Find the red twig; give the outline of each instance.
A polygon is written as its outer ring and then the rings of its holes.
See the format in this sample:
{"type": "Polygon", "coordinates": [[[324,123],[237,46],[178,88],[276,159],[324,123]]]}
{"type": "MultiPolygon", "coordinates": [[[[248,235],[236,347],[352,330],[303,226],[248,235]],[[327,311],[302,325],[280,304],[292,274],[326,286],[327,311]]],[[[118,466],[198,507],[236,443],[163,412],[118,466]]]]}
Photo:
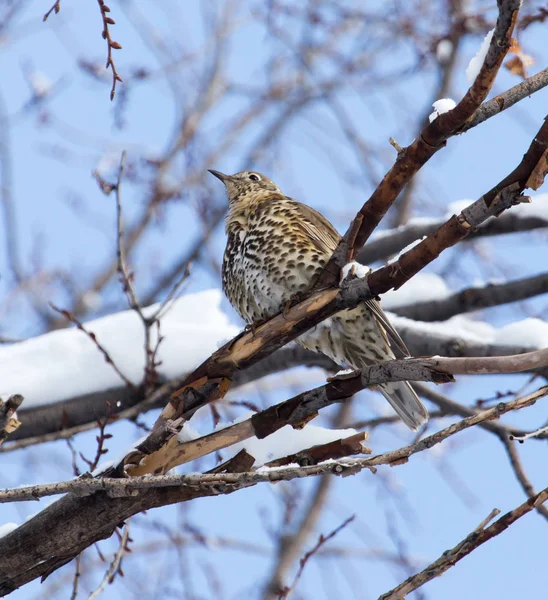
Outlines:
{"type": "Polygon", "coordinates": [[[103,27],[102,36],[107,42],[107,56],[106,69],[110,68],[112,73],[112,86],[110,94],[110,99],[113,100],[115,95],[117,81],[122,82],[123,81],[116,69],[114,61],[112,57],[112,49],[118,50],[122,48],[120,44],[112,39],[110,33],[109,25],[114,25],[115,21],[107,14],[110,13],[110,9],[104,2],[104,0],[98,0],[98,2],[103,22],[103,27]]]}
{"type": "Polygon", "coordinates": [[[56,0],[56,1],[51,7],[44,15],[43,18],[43,22],[45,22],[53,11],[56,14],[58,14],[60,10],[60,0],[56,0]]]}
{"type": "Polygon", "coordinates": [[[68,310],[61,309],[50,303],[49,304],[52,309],[62,315],[71,322],[81,331],[87,335],[92,341],[103,355],[107,363],[110,364],[115,371],[125,383],[127,387],[133,388],[137,388],[120,370],[114,362],[107,350],[101,344],[94,333],[85,329],[82,323],[68,310]]]}

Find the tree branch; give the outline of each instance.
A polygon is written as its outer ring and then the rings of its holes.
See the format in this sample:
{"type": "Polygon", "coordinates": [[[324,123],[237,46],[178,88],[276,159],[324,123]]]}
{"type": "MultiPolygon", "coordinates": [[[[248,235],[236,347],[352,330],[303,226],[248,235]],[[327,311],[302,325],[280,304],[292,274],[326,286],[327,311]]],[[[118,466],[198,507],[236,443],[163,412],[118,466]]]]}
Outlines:
{"type": "Polygon", "coordinates": [[[490,526],[485,529],[483,524],[452,549],[444,552],[442,556],[419,573],[411,577],[395,588],[380,596],[378,600],[400,600],[429,581],[441,575],[463,558],[483,544],[504,531],[517,520],[543,504],[548,498],[548,488],[546,488],[522,504],[498,519],[490,526]]]}
{"type": "Polygon", "coordinates": [[[3,491],[0,495],[2,501],[28,500],[50,495],[71,492],[7,535],[0,539],[0,594],[5,594],[38,577],[44,577],[71,560],[92,543],[109,537],[120,522],[141,511],[201,497],[232,493],[260,482],[271,482],[332,473],[348,474],[382,465],[401,465],[412,455],[430,448],[458,432],[488,420],[496,419],[510,411],[524,409],[548,394],[548,385],[531,394],[478,413],[408,446],[369,458],[355,459],[306,467],[289,467],[258,472],[215,474],[194,474],[173,476],[132,478],[127,479],[82,477],[76,480],[43,486],[32,486],[3,491]],[[92,494],[79,498],[73,494],[92,494]],[[42,535],[43,531],[49,531],[47,536],[42,535]]]}

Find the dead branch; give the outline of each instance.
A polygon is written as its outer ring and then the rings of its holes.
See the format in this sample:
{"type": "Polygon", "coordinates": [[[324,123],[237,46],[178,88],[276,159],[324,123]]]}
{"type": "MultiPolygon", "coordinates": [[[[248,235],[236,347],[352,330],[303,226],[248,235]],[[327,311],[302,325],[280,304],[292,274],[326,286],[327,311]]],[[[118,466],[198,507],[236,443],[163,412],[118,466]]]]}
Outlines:
{"type": "Polygon", "coordinates": [[[60,0],[56,0],[55,2],[50,8],[43,16],[43,22],[45,22],[53,11],[56,14],[58,14],[60,10],[60,0]]]}
{"type": "MultiPolygon", "coordinates": [[[[230,387],[230,375],[236,369],[244,369],[262,359],[315,325],[344,308],[353,308],[366,299],[399,287],[438,256],[446,248],[452,246],[490,217],[501,212],[517,202],[531,174],[543,156],[548,144],[548,118],[543,124],[517,168],[499,184],[457,216],[452,217],[437,231],[404,254],[395,262],[372,272],[367,279],[346,279],[341,288],[315,292],[305,300],[251,332],[239,336],[221,348],[187,377],[183,386],[160,415],[149,438],[131,454],[131,464],[138,464],[142,472],[165,472],[168,463],[162,464],[162,460],[171,460],[176,453],[177,441],[173,439],[173,422],[180,419],[183,411],[190,414],[208,402],[224,396],[230,387]],[[169,443],[170,447],[161,448],[169,443]]],[[[435,381],[432,371],[426,372],[415,362],[421,373],[408,374],[402,379],[435,381]]],[[[477,373],[483,368],[491,369],[495,363],[489,361],[480,367],[462,361],[458,368],[477,373]]],[[[537,353],[530,364],[542,365],[544,359],[537,353]]],[[[497,365],[505,369],[512,369],[511,360],[497,365]]]]}

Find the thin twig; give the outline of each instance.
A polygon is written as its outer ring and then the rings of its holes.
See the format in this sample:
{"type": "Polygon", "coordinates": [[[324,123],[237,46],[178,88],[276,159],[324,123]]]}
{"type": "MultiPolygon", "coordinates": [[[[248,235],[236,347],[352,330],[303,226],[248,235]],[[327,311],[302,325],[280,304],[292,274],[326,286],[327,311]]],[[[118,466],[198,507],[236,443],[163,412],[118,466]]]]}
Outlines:
{"type": "Polygon", "coordinates": [[[56,0],[54,4],[51,7],[43,16],[43,22],[45,22],[53,11],[56,14],[58,14],[60,10],[60,0],[56,0]]]}
{"type": "Polygon", "coordinates": [[[71,600],[76,600],[78,593],[79,584],[81,575],[80,571],[83,554],[83,552],[76,557],[75,564],[75,571],[73,579],[72,593],[70,599],[71,600]]]}
{"type": "Polygon", "coordinates": [[[112,54],[112,50],[118,50],[122,48],[122,46],[111,38],[109,25],[114,25],[115,21],[107,14],[110,13],[110,9],[104,2],[104,0],[97,0],[99,5],[100,10],[103,23],[102,37],[107,41],[107,56],[106,69],[110,68],[112,73],[112,85],[110,95],[111,102],[114,99],[117,82],[123,82],[123,81],[116,69],[112,54]]]}
{"type": "Polygon", "coordinates": [[[129,551],[128,542],[130,541],[129,532],[129,519],[125,524],[120,540],[119,547],[99,586],[88,596],[88,600],[92,600],[99,596],[104,590],[107,584],[112,583],[117,573],[121,572],[121,562],[125,553],[129,551]]]}
{"type": "Polygon", "coordinates": [[[319,549],[335,536],[355,519],[355,515],[348,518],[339,526],[326,536],[320,535],[318,540],[314,547],[304,555],[300,562],[299,568],[293,582],[290,587],[287,587],[280,591],[279,598],[282,599],[288,598],[289,596],[294,590],[300,578],[307,563],[312,556],[317,553],[319,549]]]}
{"type": "Polygon", "coordinates": [[[548,500],[548,488],[545,489],[519,506],[504,515],[487,528],[477,528],[455,547],[443,553],[443,555],[420,572],[414,575],[401,584],[379,597],[379,600],[400,600],[432,579],[441,575],[454,565],[481,545],[506,530],[509,526],[528,513],[548,500]]]}
{"type": "Polygon", "coordinates": [[[548,425],[542,427],[531,432],[520,435],[511,435],[509,439],[523,443],[525,440],[533,438],[539,438],[547,433],[548,433],[548,425]]]}
{"type": "Polygon", "coordinates": [[[126,259],[124,241],[124,226],[121,195],[121,186],[125,170],[126,158],[126,152],[122,151],[120,160],[117,181],[113,188],[115,192],[116,204],[117,242],[117,269],[123,289],[127,296],[129,307],[137,313],[143,325],[144,331],[144,339],[145,365],[143,385],[148,392],[152,389],[157,380],[156,361],[157,349],[163,338],[158,333],[156,348],[151,348],[151,328],[158,320],[159,309],[150,317],[146,316],[137,295],[133,282],[133,276],[128,267],[126,259]]]}
{"type": "MultiPolygon", "coordinates": [[[[536,492],[531,482],[526,474],[517,449],[510,436],[501,436],[500,438],[507,452],[511,466],[515,474],[518,481],[527,497],[532,497],[536,495],[536,492]]],[[[537,512],[547,520],[548,520],[548,508],[540,504],[537,508],[537,512]]]]}
{"type": "Polygon", "coordinates": [[[98,340],[96,336],[93,332],[87,330],[84,326],[70,311],[58,308],[50,302],[49,304],[52,309],[62,315],[71,322],[91,340],[103,355],[106,361],[115,371],[126,385],[127,387],[136,388],[136,387],[121,371],[111,357],[109,353],[106,349],[98,340]]]}

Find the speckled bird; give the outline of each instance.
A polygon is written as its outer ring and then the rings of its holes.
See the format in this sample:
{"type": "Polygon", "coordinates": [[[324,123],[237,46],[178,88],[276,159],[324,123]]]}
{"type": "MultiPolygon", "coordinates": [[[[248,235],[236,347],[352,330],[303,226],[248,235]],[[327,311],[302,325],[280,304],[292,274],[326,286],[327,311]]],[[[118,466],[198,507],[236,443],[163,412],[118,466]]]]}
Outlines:
{"type": "MultiPolygon", "coordinates": [[[[272,180],[258,172],[244,171],[230,176],[211,169],[212,174],[224,183],[229,203],[226,225],[227,241],[222,270],[223,289],[232,305],[248,325],[253,325],[269,319],[284,309],[296,294],[306,291],[315,275],[320,272],[332,254],[341,238],[329,221],[317,211],[286,196],[272,180]]],[[[395,359],[391,343],[408,355],[404,343],[389,322],[378,301],[369,300],[350,310],[343,310],[301,335],[296,341],[302,347],[326,355],[341,366],[347,365],[356,370],[380,362],[395,359]]],[[[414,430],[427,421],[428,413],[408,382],[391,382],[378,385],[379,389],[408,427],[414,430]]]]}

